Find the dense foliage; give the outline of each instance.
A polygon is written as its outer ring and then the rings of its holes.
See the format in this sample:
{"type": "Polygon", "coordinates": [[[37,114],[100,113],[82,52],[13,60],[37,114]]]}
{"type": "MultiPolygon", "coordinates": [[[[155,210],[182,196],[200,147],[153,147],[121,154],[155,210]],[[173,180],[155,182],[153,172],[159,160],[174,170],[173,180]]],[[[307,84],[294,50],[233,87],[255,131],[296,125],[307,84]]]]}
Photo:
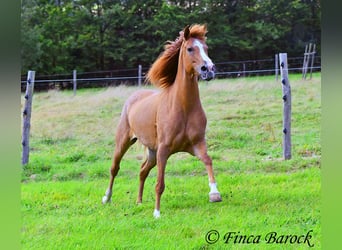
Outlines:
{"type": "Polygon", "coordinates": [[[207,23],[209,31],[208,36],[209,53],[214,62],[268,58],[279,52],[286,52],[294,56],[303,53],[305,45],[310,42],[316,43],[318,51],[320,50],[321,16],[320,0],[210,0],[196,1],[172,0],[168,1],[148,0],[142,1],[134,0],[22,0],[21,25],[21,42],[22,72],[32,69],[42,74],[51,74],[64,73],[76,69],[80,72],[130,68],[138,65],[149,66],[161,51],[165,41],[174,39],[185,25],[193,23],[207,23]]]}

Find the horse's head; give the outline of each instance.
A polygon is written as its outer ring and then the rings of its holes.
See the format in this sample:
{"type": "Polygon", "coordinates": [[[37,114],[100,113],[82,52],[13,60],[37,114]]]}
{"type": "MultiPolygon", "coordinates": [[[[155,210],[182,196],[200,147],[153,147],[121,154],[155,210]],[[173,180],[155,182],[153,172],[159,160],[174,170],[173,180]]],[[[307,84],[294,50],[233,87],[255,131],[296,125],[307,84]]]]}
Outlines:
{"type": "Polygon", "coordinates": [[[215,67],[212,61],[208,56],[208,47],[205,42],[205,35],[207,31],[205,25],[196,25],[192,26],[188,26],[184,29],[183,33],[184,39],[182,46],[182,50],[181,54],[183,55],[183,61],[186,72],[190,74],[198,75],[204,80],[209,81],[215,77],[215,67]]]}

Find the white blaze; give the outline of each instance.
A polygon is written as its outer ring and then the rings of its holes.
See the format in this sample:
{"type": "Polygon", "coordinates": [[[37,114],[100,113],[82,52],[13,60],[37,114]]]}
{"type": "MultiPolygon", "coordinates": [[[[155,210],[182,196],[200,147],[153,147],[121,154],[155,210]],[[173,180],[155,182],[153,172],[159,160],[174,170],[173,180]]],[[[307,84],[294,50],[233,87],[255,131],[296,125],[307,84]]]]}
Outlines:
{"type": "Polygon", "coordinates": [[[207,55],[204,50],[203,45],[199,40],[195,39],[194,44],[194,46],[197,46],[199,48],[200,54],[202,58],[207,64],[207,65],[210,70],[213,66],[213,64],[211,60],[207,55]]]}

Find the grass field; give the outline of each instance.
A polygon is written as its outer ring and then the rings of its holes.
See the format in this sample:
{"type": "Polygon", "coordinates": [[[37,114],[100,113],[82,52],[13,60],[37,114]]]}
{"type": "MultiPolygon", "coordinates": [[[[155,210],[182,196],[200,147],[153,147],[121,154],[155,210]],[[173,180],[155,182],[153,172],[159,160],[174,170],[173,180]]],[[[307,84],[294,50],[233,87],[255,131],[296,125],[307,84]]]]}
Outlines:
{"type": "MultiPolygon", "coordinates": [[[[314,74],[313,80],[302,81],[300,75],[289,75],[292,91],[292,159],[287,161],[282,160],[282,103],[281,82],[275,82],[274,77],[263,77],[217,80],[200,84],[201,99],[208,118],[207,139],[209,153],[212,157],[218,186],[223,199],[222,203],[209,203],[208,198],[209,187],[205,168],[198,160],[185,153],[175,154],[169,159],[166,170],[166,187],[161,204],[161,218],[157,220],[153,218],[156,169],[152,170],[145,186],[144,203],[138,206],[135,202],[137,196],[139,168],[144,156],[144,148],[137,143],[125,155],[114,188],[112,203],[101,205],[101,199],[107,187],[116,125],[125,99],[138,88],[121,86],[116,88],[79,90],[74,98],[71,91],[35,93],[33,103],[30,163],[22,168],[22,249],[231,249],[309,249],[308,242],[292,243],[280,235],[292,235],[292,240],[312,230],[310,244],[321,249],[321,144],[320,140],[321,120],[321,87],[320,74],[314,74]],[[260,241],[254,244],[240,243],[231,239],[226,243],[228,232],[236,232],[235,235],[260,236],[260,241]],[[207,244],[206,235],[211,230],[216,230],[219,234],[218,242],[207,244]],[[267,243],[265,236],[276,231],[278,243],[267,243]]],[[[218,235],[214,232],[207,240],[215,240],[218,235]]]]}

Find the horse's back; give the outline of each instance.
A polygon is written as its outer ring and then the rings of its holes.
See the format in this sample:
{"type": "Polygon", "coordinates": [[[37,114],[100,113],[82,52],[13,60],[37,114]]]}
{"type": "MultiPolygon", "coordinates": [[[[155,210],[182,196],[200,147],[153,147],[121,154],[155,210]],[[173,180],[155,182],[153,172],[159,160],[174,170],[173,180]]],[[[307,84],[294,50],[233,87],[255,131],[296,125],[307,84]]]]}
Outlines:
{"type": "Polygon", "coordinates": [[[155,90],[142,89],[142,90],[135,91],[126,101],[125,103],[125,107],[129,109],[137,102],[141,101],[141,100],[145,99],[145,98],[155,94],[159,92],[155,90]]]}

